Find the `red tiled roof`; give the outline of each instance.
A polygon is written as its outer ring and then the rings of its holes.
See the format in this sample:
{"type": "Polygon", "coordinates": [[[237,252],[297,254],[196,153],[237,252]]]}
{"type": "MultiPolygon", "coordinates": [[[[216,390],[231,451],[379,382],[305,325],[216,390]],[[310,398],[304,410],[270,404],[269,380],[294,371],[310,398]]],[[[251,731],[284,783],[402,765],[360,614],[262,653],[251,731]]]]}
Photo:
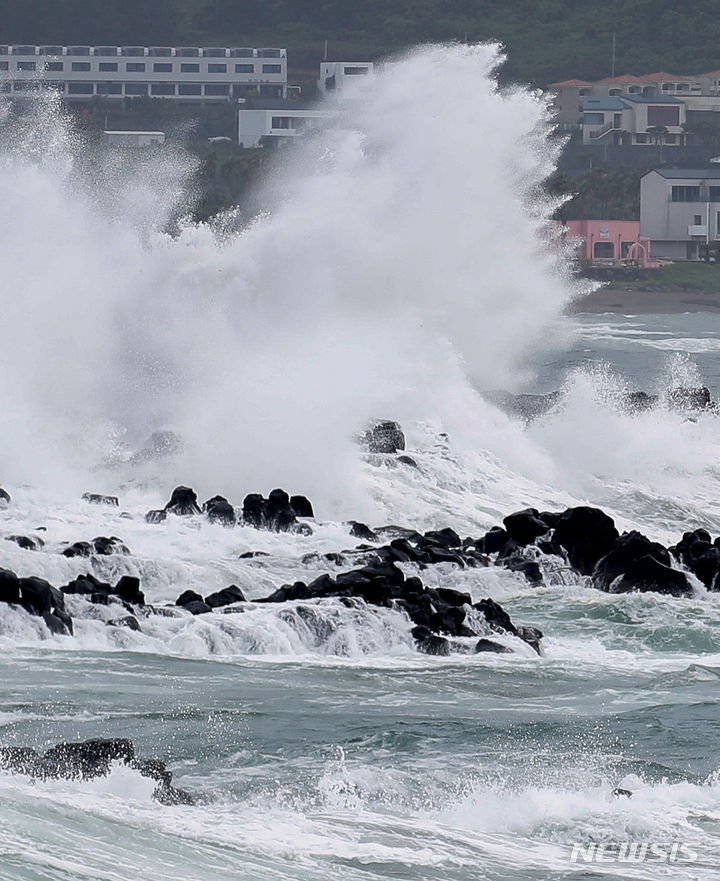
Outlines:
{"type": "Polygon", "coordinates": [[[615,83],[619,84],[632,83],[640,83],[644,80],[633,75],[627,74],[619,76],[604,78],[596,82],[606,84],[615,83]]]}
{"type": "Polygon", "coordinates": [[[705,77],[720,77],[720,70],[714,70],[716,71],[712,71],[705,73],[699,74],[696,76],[705,77]]]}
{"type": "Polygon", "coordinates": [[[558,82],[552,83],[549,85],[554,86],[562,87],[565,86],[590,86],[594,83],[579,79],[569,79],[569,80],[558,82]]]}
{"type": "Polygon", "coordinates": [[[638,78],[641,82],[650,83],[664,80],[675,81],[683,81],[692,79],[692,77],[667,73],[668,72],[657,72],[641,76],[638,78]]]}

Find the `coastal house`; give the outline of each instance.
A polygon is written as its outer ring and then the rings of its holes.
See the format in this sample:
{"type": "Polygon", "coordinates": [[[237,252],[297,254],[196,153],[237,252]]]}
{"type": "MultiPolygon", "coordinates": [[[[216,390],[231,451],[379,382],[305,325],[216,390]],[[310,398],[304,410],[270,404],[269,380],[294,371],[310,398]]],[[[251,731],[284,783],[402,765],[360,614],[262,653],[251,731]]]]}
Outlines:
{"type": "Polygon", "coordinates": [[[720,70],[704,74],[689,76],[659,72],[638,76],[627,74],[602,79],[595,82],[573,79],[551,84],[549,90],[553,97],[552,104],[555,122],[560,129],[583,129],[583,143],[601,145],[620,143],[641,146],[657,143],[657,138],[647,137],[649,127],[666,127],[668,131],[663,143],[670,145],[681,145],[683,141],[683,124],[701,120],[701,115],[720,112],[720,70]],[[611,120],[610,113],[624,113],[621,122],[622,126],[609,126],[606,132],[600,132],[611,120]],[[609,115],[599,124],[597,115],[588,118],[586,114],[597,114],[602,111],[609,115]],[[674,105],[679,106],[678,112],[668,109],[674,105]],[[624,132],[622,139],[617,136],[624,132]]]}
{"type": "Polygon", "coordinates": [[[623,220],[571,220],[565,222],[562,227],[564,240],[575,248],[578,258],[584,262],[616,265],[631,264],[647,266],[650,254],[649,242],[640,235],[640,222],[623,220]]]}
{"type": "Polygon", "coordinates": [[[70,103],[91,101],[96,98],[120,101],[140,97],[161,98],[181,102],[214,103],[256,95],[263,98],[284,98],[287,94],[287,58],[285,48],[159,47],[124,46],[0,45],[0,92],[21,99],[37,89],[52,88],[70,103]]]}
{"type": "Polygon", "coordinates": [[[241,147],[250,148],[279,145],[309,131],[320,127],[337,115],[335,110],[325,108],[321,105],[293,100],[269,99],[267,100],[256,100],[240,105],[238,112],[238,142],[241,147]]]}
{"type": "Polygon", "coordinates": [[[650,241],[650,256],[678,260],[698,260],[710,243],[720,242],[720,165],[701,169],[655,168],[641,177],[640,192],[640,229],[642,237],[650,241]]]}
{"type": "Polygon", "coordinates": [[[371,76],[374,72],[374,64],[370,62],[331,62],[323,61],[320,66],[320,72],[317,84],[319,93],[324,94],[335,92],[343,92],[361,77],[371,76]]]}
{"type": "Polygon", "coordinates": [[[660,143],[672,146],[682,145],[684,138],[684,126],[686,122],[686,104],[679,98],[661,94],[647,95],[635,93],[617,96],[599,97],[590,96],[583,100],[583,117],[582,121],[583,143],[588,144],[619,143],[643,146],[660,143]]]}

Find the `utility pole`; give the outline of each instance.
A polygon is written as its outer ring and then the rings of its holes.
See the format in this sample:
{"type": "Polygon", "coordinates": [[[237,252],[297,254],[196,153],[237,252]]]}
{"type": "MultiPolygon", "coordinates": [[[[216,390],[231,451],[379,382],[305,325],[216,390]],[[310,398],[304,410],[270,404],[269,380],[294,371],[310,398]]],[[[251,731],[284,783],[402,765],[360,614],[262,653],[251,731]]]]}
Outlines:
{"type": "Polygon", "coordinates": [[[615,77],[616,59],[616,32],[613,32],[612,49],[611,77],[613,78],[615,77]]]}

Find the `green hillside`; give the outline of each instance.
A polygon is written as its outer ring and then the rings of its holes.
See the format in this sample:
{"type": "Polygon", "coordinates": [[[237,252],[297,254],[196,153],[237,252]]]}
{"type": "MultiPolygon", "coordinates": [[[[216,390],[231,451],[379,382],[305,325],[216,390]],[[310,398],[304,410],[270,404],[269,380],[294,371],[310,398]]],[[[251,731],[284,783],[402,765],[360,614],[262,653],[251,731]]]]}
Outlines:
{"type": "Polygon", "coordinates": [[[419,42],[454,40],[501,40],[506,46],[510,56],[505,75],[539,84],[573,76],[596,78],[610,74],[612,35],[617,34],[617,73],[668,70],[689,74],[720,68],[720,22],[716,0],[699,0],[681,9],[674,0],[614,0],[603,3],[578,3],[574,0],[334,0],[0,0],[0,42],[185,45],[286,45],[290,51],[291,67],[312,69],[321,58],[326,38],[331,59],[377,58],[419,42]]]}

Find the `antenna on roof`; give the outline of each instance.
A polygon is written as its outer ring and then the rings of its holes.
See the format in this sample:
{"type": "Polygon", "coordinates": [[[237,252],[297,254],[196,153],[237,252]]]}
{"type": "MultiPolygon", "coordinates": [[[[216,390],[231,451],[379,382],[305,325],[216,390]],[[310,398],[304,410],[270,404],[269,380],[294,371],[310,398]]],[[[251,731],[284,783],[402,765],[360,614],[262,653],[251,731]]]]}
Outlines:
{"type": "Polygon", "coordinates": [[[613,78],[615,77],[616,57],[616,32],[613,32],[612,49],[611,77],[613,78]]]}
{"type": "Polygon", "coordinates": [[[324,47],[324,60],[327,61],[328,55],[328,40],[326,37],[324,47]]]}

